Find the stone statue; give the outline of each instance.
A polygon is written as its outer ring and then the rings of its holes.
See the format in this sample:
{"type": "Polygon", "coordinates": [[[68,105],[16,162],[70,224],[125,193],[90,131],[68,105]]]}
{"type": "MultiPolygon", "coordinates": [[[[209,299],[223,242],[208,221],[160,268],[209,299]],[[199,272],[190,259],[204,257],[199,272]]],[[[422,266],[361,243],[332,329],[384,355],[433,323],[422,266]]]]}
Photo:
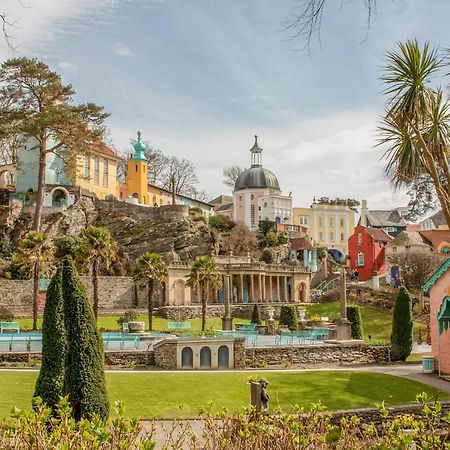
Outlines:
{"type": "Polygon", "coordinates": [[[261,393],[261,405],[263,409],[268,410],[269,404],[269,398],[270,398],[266,390],[266,386],[267,387],[269,383],[266,378],[262,378],[260,379],[261,393]]]}

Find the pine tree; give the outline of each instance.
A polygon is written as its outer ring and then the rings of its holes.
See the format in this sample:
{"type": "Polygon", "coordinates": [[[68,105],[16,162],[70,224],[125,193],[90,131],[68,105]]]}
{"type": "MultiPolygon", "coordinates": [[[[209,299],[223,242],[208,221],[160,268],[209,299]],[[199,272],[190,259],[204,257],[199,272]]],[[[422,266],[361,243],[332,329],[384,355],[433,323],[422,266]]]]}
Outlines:
{"type": "Polygon", "coordinates": [[[281,308],[280,317],[279,321],[280,325],[284,325],[288,327],[288,328],[292,330],[296,330],[297,328],[297,320],[298,322],[297,311],[295,307],[296,306],[288,305],[283,305],[281,308]]]}
{"type": "Polygon", "coordinates": [[[412,349],[413,339],[412,303],[410,295],[405,287],[401,287],[400,291],[396,299],[394,307],[393,316],[391,340],[391,348],[392,360],[397,361],[404,361],[410,354],[412,349]]]}
{"type": "Polygon", "coordinates": [[[351,335],[352,339],[356,339],[360,340],[363,339],[363,333],[362,320],[359,306],[349,305],[351,306],[347,306],[347,319],[352,323],[351,328],[351,335]]]}
{"type": "Polygon", "coordinates": [[[59,400],[64,395],[65,363],[67,349],[66,346],[66,334],[64,322],[62,276],[62,268],[59,268],[53,277],[48,287],[46,301],[43,318],[42,333],[42,362],[40,372],[36,383],[34,397],[41,397],[45,404],[54,411],[59,400]]]}
{"type": "Polygon", "coordinates": [[[251,323],[256,324],[261,324],[260,314],[259,307],[257,303],[255,303],[253,308],[251,320],[251,323]]]}
{"type": "Polygon", "coordinates": [[[102,339],[97,327],[93,309],[86,289],[79,277],[72,258],[69,256],[64,259],[63,272],[63,289],[65,320],[68,346],[67,353],[65,391],[68,395],[75,420],[92,417],[96,413],[100,418],[106,420],[109,414],[109,404],[105,381],[104,368],[104,352],[102,339]]]}

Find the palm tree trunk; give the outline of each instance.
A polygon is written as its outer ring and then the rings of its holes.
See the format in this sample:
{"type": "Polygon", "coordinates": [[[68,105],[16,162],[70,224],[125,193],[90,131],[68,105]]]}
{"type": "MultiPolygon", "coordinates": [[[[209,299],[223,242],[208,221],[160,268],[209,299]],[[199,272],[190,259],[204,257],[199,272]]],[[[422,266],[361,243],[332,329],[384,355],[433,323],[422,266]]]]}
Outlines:
{"type": "Polygon", "coordinates": [[[97,319],[98,314],[99,298],[99,290],[98,286],[99,280],[99,262],[96,258],[93,262],[92,272],[93,292],[93,306],[95,318],[97,319]]]}
{"type": "Polygon", "coordinates": [[[152,331],[153,308],[153,300],[154,280],[150,279],[148,283],[148,311],[149,327],[149,331],[152,331]]]}
{"type": "Polygon", "coordinates": [[[207,283],[206,281],[206,286],[203,292],[202,299],[202,332],[205,332],[206,324],[206,315],[208,299],[209,285],[208,281],[207,283]]]}
{"type": "Polygon", "coordinates": [[[39,264],[37,261],[34,263],[33,274],[33,329],[35,332],[38,328],[37,326],[38,314],[38,301],[39,279],[39,264]]]}
{"type": "Polygon", "coordinates": [[[40,151],[38,173],[38,187],[36,203],[33,222],[32,229],[34,231],[39,231],[41,222],[42,211],[44,199],[45,189],[45,181],[46,159],[46,155],[45,148],[41,148],[42,146],[40,144],[40,151]]]}

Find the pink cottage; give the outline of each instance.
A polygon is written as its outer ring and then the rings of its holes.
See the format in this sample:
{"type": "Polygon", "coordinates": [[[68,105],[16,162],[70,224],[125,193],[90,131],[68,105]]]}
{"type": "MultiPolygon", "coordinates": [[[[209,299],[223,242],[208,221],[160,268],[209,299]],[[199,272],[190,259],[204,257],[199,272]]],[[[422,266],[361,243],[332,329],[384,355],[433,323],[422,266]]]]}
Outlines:
{"type": "Polygon", "coordinates": [[[450,257],[436,270],[423,287],[424,292],[429,292],[430,298],[430,323],[432,352],[434,359],[434,369],[440,374],[450,375],[450,257]]]}

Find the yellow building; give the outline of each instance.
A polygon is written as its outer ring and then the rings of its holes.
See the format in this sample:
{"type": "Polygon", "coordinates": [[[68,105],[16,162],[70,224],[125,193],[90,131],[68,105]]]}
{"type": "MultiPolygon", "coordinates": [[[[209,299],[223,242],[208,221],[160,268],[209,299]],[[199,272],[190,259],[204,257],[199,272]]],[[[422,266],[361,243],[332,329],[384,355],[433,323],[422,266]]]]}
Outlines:
{"type": "Polygon", "coordinates": [[[293,207],[293,224],[303,226],[309,228],[309,234],[316,246],[330,248],[334,247],[342,251],[346,254],[348,253],[348,248],[347,244],[348,238],[353,232],[355,224],[355,213],[348,206],[342,205],[332,205],[313,203],[310,208],[298,207],[293,207]]]}
{"type": "Polygon", "coordinates": [[[109,196],[117,196],[117,162],[121,159],[117,154],[104,144],[99,144],[92,148],[92,152],[81,157],[78,163],[74,185],[78,186],[82,189],[94,194],[98,199],[104,199],[109,196]]]}

